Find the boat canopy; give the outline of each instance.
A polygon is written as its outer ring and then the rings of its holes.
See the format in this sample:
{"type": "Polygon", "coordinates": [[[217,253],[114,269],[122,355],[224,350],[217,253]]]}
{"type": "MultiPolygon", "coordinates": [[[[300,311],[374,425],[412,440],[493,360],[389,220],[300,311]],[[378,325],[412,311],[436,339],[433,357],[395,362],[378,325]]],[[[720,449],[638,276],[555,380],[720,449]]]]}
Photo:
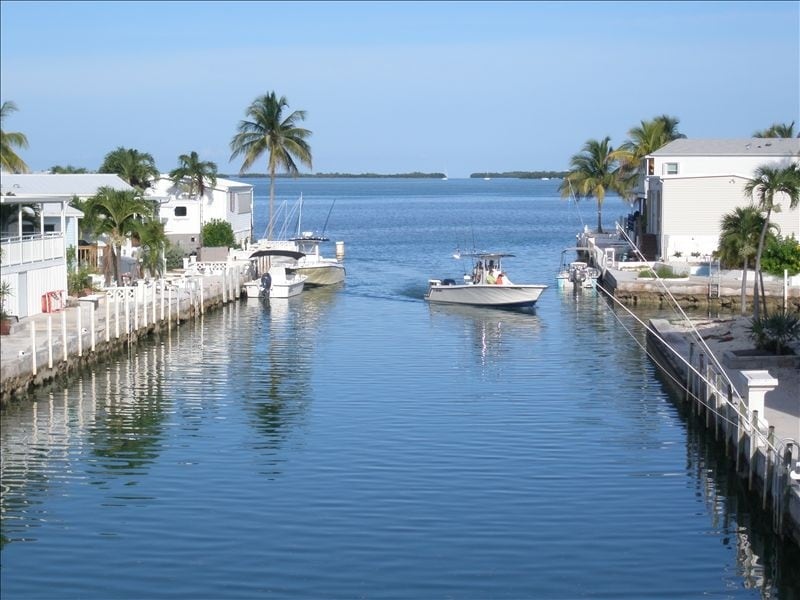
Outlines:
{"type": "Polygon", "coordinates": [[[258,250],[254,252],[250,255],[250,258],[256,258],[266,256],[278,256],[292,258],[296,260],[306,256],[304,253],[295,251],[288,250],[274,249],[270,249],[268,250],[258,250]]]}
{"type": "Polygon", "coordinates": [[[489,259],[496,259],[510,257],[514,257],[514,254],[506,253],[482,252],[474,252],[470,253],[462,253],[458,255],[461,257],[469,257],[476,258],[484,260],[489,259]]]}

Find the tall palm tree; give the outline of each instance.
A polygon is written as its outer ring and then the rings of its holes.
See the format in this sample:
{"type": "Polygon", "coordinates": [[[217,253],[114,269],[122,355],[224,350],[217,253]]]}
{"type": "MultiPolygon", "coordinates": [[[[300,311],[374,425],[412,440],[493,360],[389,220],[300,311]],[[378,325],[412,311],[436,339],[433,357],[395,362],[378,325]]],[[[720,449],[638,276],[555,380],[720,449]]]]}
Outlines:
{"type": "Polygon", "coordinates": [[[29,169],[25,162],[16,154],[14,148],[26,149],[28,145],[27,137],[23,133],[17,132],[6,132],[2,127],[2,123],[8,115],[18,110],[16,104],[12,101],[5,101],[0,107],[0,167],[12,173],[27,173],[29,169]]]}
{"type": "MultiPolygon", "coordinates": [[[[794,138],[794,120],[790,124],[786,124],[776,123],[772,125],[766,130],[754,132],[752,137],[757,138],[794,138]]],[[[800,137],[800,131],[797,136],[800,137]]]]}
{"type": "Polygon", "coordinates": [[[217,181],[217,165],[213,162],[200,160],[197,152],[193,151],[188,155],[184,154],[179,156],[180,165],[169,173],[170,179],[177,184],[184,184],[190,196],[197,197],[200,208],[199,239],[201,248],[203,244],[202,236],[203,222],[203,198],[207,187],[213,188],[217,181]]]}
{"type": "Polygon", "coordinates": [[[795,208],[800,200],[800,167],[797,163],[784,167],[776,167],[769,165],[763,165],[757,168],[752,179],[744,187],[745,194],[756,202],[759,210],[766,213],[764,222],[759,237],[755,263],[756,279],[754,287],[754,320],[758,320],[760,316],[760,307],[759,287],[763,288],[763,282],[760,287],[761,273],[761,259],[772,212],[778,212],[782,209],[779,202],[782,197],[787,197],[791,209],[795,208]]]}
{"type": "Polygon", "coordinates": [[[160,175],[153,158],[149,153],[142,153],[135,149],[127,149],[123,147],[119,147],[105,155],[104,161],[99,170],[100,173],[115,173],[132,186],[140,190],[146,189],[152,181],[160,175]]]}
{"type": "Polygon", "coordinates": [[[152,205],[141,197],[138,191],[132,190],[116,190],[110,187],[101,187],[97,194],[88,200],[84,206],[91,215],[91,220],[95,225],[95,233],[108,236],[110,252],[104,253],[104,271],[106,279],[106,285],[110,285],[110,276],[112,272],[115,280],[119,286],[120,281],[119,270],[119,261],[121,254],[121,246],[131,235],[135,234],[143,218],[149,218],[153,216],[152,205]]]}
{"type": "Polygon", "coordinates": [[[620,162],[620,178],[627,180],[628,185],[632,188],[639,174],[639,169],[643,158],[659,149],[668,143],[677,139],[683,139],[687,136],[678,131],[679,119],[668,115],[660,115],[649,121],[641,121],[639,125],[634,127],[628,131],[629,139],[622,144],[615,152],[615,158],[620,162]]]}
{"type": "Polygon", "coordinates": [[[299,173],[295,160],[311,168],[312,164],[311,149],[306,140],[311,136],[311,131],[297,126],[298,122],[305,120],[306,112],[301,110],[294,111],[287,115],[288,103],[284,96],[278,98],[274,92],[260,96],[250,105],[246,112],[248,119],[240,121],[237,134],[232,138],[230,145],[232,151],[231,160],[241,155],[245,157],[239,173],[245,172],[264,152],[268,153],[267,168],[270,178],[269,217],[267,240],[272,240],[275,173],[281,168],[294,177],[299,173]]]}
{"type": "Polygon", "coordinates": [[[765,218],[757,208],[753,206],[738,207],[733,211],[724,215],[721,220],[721,230],[717,254],[722,266],[726,268],[742,268],[741,299],[741,311],[744,315],[746,308],[746,293],[749,259],[756,254],[759,237],[765,222],[765,218]]]}
{"type": "Polygon", "coordinates": [[[571,169],[562,182],[559,188],[562,198],[568,197],[572,188],[578,198],[596,198],[597,204],[597,232],[602,234],[602,205],[607,192],[612,191],[620,192],[625,189],[620,177],[618,164],[614,157],[614,150],[610,143],[610,137],[607,136],[601,140],[590,139],[584,144],[582,152],[573,156],[570,163],[571,169]]]}

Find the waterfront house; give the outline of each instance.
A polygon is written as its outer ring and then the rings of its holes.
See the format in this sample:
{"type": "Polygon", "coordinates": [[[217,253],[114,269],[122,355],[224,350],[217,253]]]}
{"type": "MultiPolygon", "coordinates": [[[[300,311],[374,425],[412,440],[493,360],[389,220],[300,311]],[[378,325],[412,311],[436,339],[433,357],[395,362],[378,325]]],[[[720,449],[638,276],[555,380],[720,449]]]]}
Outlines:
{"type": "Polygon", "coordinates": [[[237,243],[243,245],[252,240],[253,212],[253,186],[249,184],[218,178],[214,187],[208,187],[200,198],[188,193],[186,184],[173,182],[169,177],[163,175],[153,183],[146,196],[159,202],[159,215],[165,226],[165,232],[170,242],[182,248],[187,255],[200,249],[200,233],[202,226],[215,219],[230,222],[237,243]]]}
{"type": "MultiPolygon", "coordinates": [[[[707,258],[717,249],[722,217],[736,208],[750,205],[751,201],[744,192],[744,187],[752,178],[757,168],[763,165],[781,167],[800,162],[800,138],[751,138],[747,139],[680,139],[672,141],[644,158],[637,193],[637,207],[639,214],[638,245],[648,259],[674,260],[676,256],[707,258]]],[[[800,208],[789,210],[788,201],[783,199],[781,212],[772,212],[771,221],[778,225],[783,236],[794,234],[800,240],[800,208]]]]}
{"type": "Polygon", "coordinates": [[[79,246],[79,219],[84,215],[69,204],[76,197],[83,200],[95,195],[100,188],[106,186],[121,190],[133,189],[115,174],[3,174],[0,179],[0,201],[3,217],[0,226],[0,246],[2,250],[2,280],[10,285],[11,294],[4,299],[6,312],[21,318],[41,313],[46,307],[45,298],[57,295],[63,300],[67,287],[67,248],[79,246]]]}

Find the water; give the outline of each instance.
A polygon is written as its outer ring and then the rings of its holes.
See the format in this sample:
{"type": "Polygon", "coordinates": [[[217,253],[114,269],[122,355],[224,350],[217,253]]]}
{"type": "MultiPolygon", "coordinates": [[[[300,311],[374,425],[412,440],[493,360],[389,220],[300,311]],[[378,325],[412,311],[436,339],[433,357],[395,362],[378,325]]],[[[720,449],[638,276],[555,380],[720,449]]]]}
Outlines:
{"type": "MultiPolygon", "coordinates": [[[[562,247],[570,246],[593,206],[573,206],[557,198],[557,181],[279,180],[278,204],[304,195],[303,228],[320,230],[328,215],[327,235],[346,242],[347,283],[339,289],[317,289],[269,306],[255,299],[229,306],[139,347],[3,413],[2,425],[2,598],[513,598],[796,598],[800,589],[797,550],[776,540],[726,467],[717,447],[676,407],[638,343],[643,339],[633,320],[591,292],[560,293],[554,284],[562,247]],[[427,305],[422,299],[428,277],[459,276],[465,268],[451,254],[475,248],[514,252],[506,266],[513,281],[550,284],[533,314],[427,305]]],[[[266,183],[257,180],[257,234],[266,229],[266,183]]],[[[617,198],[605,203],[606,224],[626,210],[617,198]]]]}

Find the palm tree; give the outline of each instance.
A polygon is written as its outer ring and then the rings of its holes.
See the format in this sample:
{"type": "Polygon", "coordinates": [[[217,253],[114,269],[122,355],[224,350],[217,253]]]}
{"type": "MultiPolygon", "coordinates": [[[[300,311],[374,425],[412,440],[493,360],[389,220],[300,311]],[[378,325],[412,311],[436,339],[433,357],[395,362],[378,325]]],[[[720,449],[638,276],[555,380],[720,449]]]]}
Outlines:
{"type": "MultiPolygon", "coordinates": [[[[752,137],[757,138],[794,138],[794,120],[790,124],[786,124],[776,123],[772,125],[766,130],[754,132],[752,137]]],[[[798,137],[800,137],[800,133],[798,133],[798,137]]]]}
{"type": "Polygon", "coordinates": [[[193,151],[188,155],[179,155],[180,166],[170,172],[169,177],[176,184],[183,183],[187,188],[188,194],[198,198],[200,209],[199,239],[201,248],[203,244],[202,236],[203,222],[203,197],[208,186],[213,188],[217,181],[217,164],[210,161],[200,161],[197,152],[193,151]]]}
{"type": "MultiPolygon", "coordinates": [[[[757,168],[752,179],[745,185],[744,190],[748,197],[756,200],[759,210],[766,213],[764,223],[761,230],[758,242],[755,265],[756,277],[754,288],[754,320],[758,320],[760,316],[759,284],[762,276],[761,271],[761,260],[772,211],[778,212],[782,209],[778,201],[783,194],[788,198],[790,209],[795,208],[800,200],[800,166],[793,164],[786,167],[774,167],[770,165],[763,165],[757,168]]],[[[763,294],[763,282],[761,286],[763,294]]]]}
{"type": "Polygon", "coordinates": [[[638,177],[641,160],[646,156],[659,149],[668,143],[677,139],[683,139],[687,136],[678,131],[679,119],[668,115],[660,115],[649,121],[641,121],[639,125],[629,130],[628,134],[630,139],[623,143],[616,151],[614,157],[620,162],[620,177],[632,188],[638,177]]]}
{"type": "Polygon", "coordinates": [[[121,246],[131,235],[135,234],[143,218],[149,218],[153,216],[152,205],[143,199],[136,190],[116,190],[110,187],[101,187],[97,194],[88,200],[85,205],[86,210],[91,214],[90,219],[95,225],[95,233],[108,236],[109,242],[109,252],[104,253],[104,270],[106,281],[106,285],[110,285],[110,276],[112,271],[118,286],[120,282],[119,269],[119,259],[121,255],[121,246]]]}
{"type": "Polygon", "coordinates": [[[115,173],[132,186],[140,190],[146,189],[154,179],[160,175],[153,158],[149,153],[142,153],[135,149],[127,149],[119,146],[116,150],[110,152],[105,156],[104,161],[99,170],[100,173],[115,173]]]}
{"type": "Polygon", "coordinates": [[[610,143],[610,136],[600,140],[589,139],[584,145],[581,153],[574,155],[571,159],[571,169],[562,182],[559,188],[562,198],[568,197],[572,188],[578,198],[588,198],[595,197],[597,201],[597,232],[602,234],[602,205],[607,191],[615,191],[619,192],[625,189],[620,177],[619,168],[614,157],[614,151],[610,143]]]}
{"type": "Polygon", "coordinates": [[[163,274],[164,270],[165,253],[169,242],[165,232],[165,227],[163,222],[156,218],[151,218],[140,223],[136,229],[136,234],[140,241],[142,253],[142,265],[151,276],[155,277],[163,274]]]}
{"type": "Polygon", "coordinates": [[[16,154],[14,148],[26,149],[29,145],[26,137],[23,133],[17,132],[6,132],[2,127],[2,123],[8,115],[18,110],[16,104],[11,101],[5,101],[0,107],[0,167],[12,173],[25,173],[29,171],[28,167],[24,161],[16,154]]]}
{"type": "Polygon", "coordinates": [[[306,140],[311,135],[311,131],[298,127],[297,122],[305,120],[306,112],[299,109],[285,116],[284,109],[288,109],[288,103],[285,97],[277,98],[275,92],[257,97],[245,112],[249,120],[240,121],[237,134],[232,138],[230,145],[232,151],[231,160],[242,155],[244,160],[240,170],[240,174],[245,172],[263,153],[268,153],[267,168],[270,178],[269,217],[267,240],[272,240],[275,173],[281,168],[289,174],[295,176],[299,173],[295,160],[311,168],[312,164],[311,150],[306,140]]]}
{"type": "Polygon", "coordinates": [[[717,253],[721,265],[727,268],[742,268],[741,299],[741,313],[745,314],[746,304],[746,290],[749,258],[755,255],[760,234],[765,222],[764,216],[755,206],[737,207],[734,211],[723,216],[721,222],[721,231],[717,253]]]}

